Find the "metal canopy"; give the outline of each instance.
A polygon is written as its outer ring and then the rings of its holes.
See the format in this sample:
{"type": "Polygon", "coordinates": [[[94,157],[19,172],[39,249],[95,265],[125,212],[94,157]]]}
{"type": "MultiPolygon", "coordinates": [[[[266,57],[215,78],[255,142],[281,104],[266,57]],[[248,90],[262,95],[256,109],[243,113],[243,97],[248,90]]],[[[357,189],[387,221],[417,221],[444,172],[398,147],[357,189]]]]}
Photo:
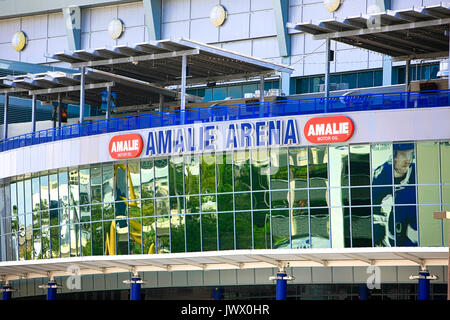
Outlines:
{"type": "Polygon", "coordinates": [[[248,56],[190,40],[181,38],[177,40],[163,40],[145,43],[139,43],[131,46],[125,45],[116,46],[111,48],[105,48],[78,50],[71,52],[63,52],[54,54],[52,58],[61,61],[70,63],[72,68],[87,67],[97,69],[124,76],[145,81],[163,86],[172,85],[179,85],[182,77],[182,58],[187,56],[187,76],[186,83],[191,84],[204,84],[211,81],[228,80],[235,80],[264,75],[271,75],[277,72],[293,73],[293,68],[283,65],[248,56]]]}
{"type": "MultiPolygon", "coordinates": [[[[117,107],[145,104],[159,103],[161,94],[165,97],[165,101],[174,101],[178,99],[180,95],[176,91],[158,87],[143,81],[132,79],[117,75],[99,71],[87,71],[85,77],[86,102],[91,105],[101,106],[102,102],[102,96],[101,92],[108,87],[113,87],[110,89],[118,94],[115,103],[117,107]]],[[[81,73],[47,72],[36,74],[29,74],[18,76],[7,76],[0,79],[0,93],[10,93],[17,96],[27,98],[36,94],[36,100],[47,101],[57,101],[59,95],[64,103],[79,103],[81,84],[81,73]]]]}
{"type": "Polygon", "coordinates": [[[447,265],[448,248],[442,247],[397,247],[383,248],[308,249],[247,250],[216,251],[196,253],[181,253],[144,255],[98,256],[63,258],[36,260],[0,262],[0,281],[37,278],[52,276],[69,276],[68,267],[75,266],[80,267],[80,275],[95,274],[103,274],[124,272],[164,271],[238,269],[261,268],[274,268],[282,266],[299,267],[333,267],[376,266],[415,266],[422,267],[447,265]]]}
{"type": "Polygon", "coordinates": [[[429,59],[448,57],[449,47],[449,38],[448,33],[450,21],[450,6],[446,5],[432,6],[402,10],[381,12],[369,15],[363,15],[341,19],[323,20],[317,23],[310,22],[293,24],[292,28],[314,35],[315,40],[329,39],[372,51],[391,56],[396,60],[429,59]]]}

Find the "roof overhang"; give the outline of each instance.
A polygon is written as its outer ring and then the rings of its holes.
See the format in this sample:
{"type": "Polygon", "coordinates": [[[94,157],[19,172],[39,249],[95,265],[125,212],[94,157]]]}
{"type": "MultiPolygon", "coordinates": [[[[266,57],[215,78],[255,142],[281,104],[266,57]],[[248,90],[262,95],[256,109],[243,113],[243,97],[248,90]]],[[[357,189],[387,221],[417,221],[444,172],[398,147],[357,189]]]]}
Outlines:
{"type": "Polygon", "coordinates": [[[80,275],[117,273],[126,272],[165,271],[212,270],[235,269],[270,268],[283,267],[323,267],[406,266],[443,266],[448,264],[448,248],[444,247],[384,248],[378,247],[374,248],[317,249],[292,249],[258,250],[218,251],[195,253],[181,253],[146,255],[94,256],[21,261],[0,262],[0,280],[11,280],[37,278],[53,276],[69,276],[74,265],[80,269],[80,275]]]}
{"type": "Polygon", "coordinates": [[[384,12],[350,17],[343,19],[338,18],[321,21],[317,23],[310,22],[290,24],[294,29],[311,34],[315,40],[330,39],[350,45],[387,55],[392,56],[394,60],[433,59],[444,57],[448,58],[449,44],[450,6],[441,4],[441,5],[393,11],[389,10],[384,12]]]}

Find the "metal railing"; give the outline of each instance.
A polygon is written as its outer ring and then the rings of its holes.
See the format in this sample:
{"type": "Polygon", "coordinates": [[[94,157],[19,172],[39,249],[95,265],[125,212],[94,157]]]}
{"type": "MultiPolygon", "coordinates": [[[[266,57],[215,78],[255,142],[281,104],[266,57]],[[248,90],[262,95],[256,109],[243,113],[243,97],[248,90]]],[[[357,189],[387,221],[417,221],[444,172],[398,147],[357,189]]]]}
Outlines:
{"type": "Polygon", "coordinates": [[[408,92],[371,94],[313,98],[289,100],[280,100],[261,103],[260,102],[243,104],[216,106],[147,114],[98,120],[38,131],[13,137],[0,141],[0,152],[43,143],[80,137],[115,132],[188,124],[203,122],[212,122],[259,118],[328,113],[361,111],[439,107],[450,106],[449,90],[438,90],[434,91],[408,92]]]}

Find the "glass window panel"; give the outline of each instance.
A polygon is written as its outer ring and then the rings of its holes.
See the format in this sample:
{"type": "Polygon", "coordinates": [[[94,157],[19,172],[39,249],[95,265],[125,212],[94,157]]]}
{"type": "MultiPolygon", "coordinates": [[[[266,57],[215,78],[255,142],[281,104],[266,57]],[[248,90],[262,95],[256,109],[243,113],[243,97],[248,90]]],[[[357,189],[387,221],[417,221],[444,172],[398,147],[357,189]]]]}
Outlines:
{"type": "Polygon", "coordinates": [[[25,191],[24,189],[25,202],[25,213],[29,213],[32,212],[33,208],[32,201],[32,190],[31,179],[26,179],[24,182],[25,191]]]}
{"type": "Polygon", "coordinates": [[[50,228],[51,244],[51,258],[59,258],[60,256],[60,236],[59,227],[52,227],[50,228]]]}
{"type": "Polygon", "coordinates": [[[357,73],[350,73],[348,74],[343,74],[342,77],[342,83],[348,83],[349,85],[349,89],[357,88],[357,73]]]}
{"type": "Polygon", "coordinates": [[[172,253],[176,253],[185,252],[185,216],[183,215],[174,215],[170,217],[171,229],[171,251],[172,253]]]}
{"type": "Polygon", "coordinates": [[[114,219],[114,208],[113,203],[105,203],[103,206],[103,219],[106,220],[114,219]]]}
{"type": "Polygon", "coordinates": [[[249,193],[236,193],[234,194],[235,198],[235,210],[251,210],[251,193],[247,192],[249,193]]]}
{"type": "Polygon", "coordinates": [[[302,79],[297,79],[296,86],[296,93],[298,94],[305,93],[309,93],[309,78],[300,78],[302,79]]]}
{"type": "Polygon", "coordinates": [[[70,256],[70,225],[62,225],[60,229],[60,253],[62,258],[66,258],[70,256]]]}
{"type": "Polygon", "coordinates": [[[170,187],[170,195],[174,196],[175,195],[183,195],[184,193],[184,185],[183,160],[183,156],[174,156],[169,159],[170,163],[169,179],[170,187]]]}
{"type": "Polygon", "coordinates": [[[217,251],[217,214],[204,214],[201,216],[202,234],[202,251],[217,251]]]}
{"type": "Polygon", "coordinates": [[[128,199],[133,200],[142,198],[141,197],[141,190],[140,186],[141,182],[140,173],[140,164],[137,160],[132,162],[128,162],[128,175],[129,175],[128,179],[129,183],[128,190],[128,199]]]}
{"type": "Polygon", "coordinates": [[[50,229],[47,225],[46,227],[42,227],[41,240],[42,238],[42,259],[48,259],[51,257],[50,244],[50,229]]]}
{"type": "Polygon", "coordinates": [[[146,161],[142,161],[141,165],[142,193],[142,198],[149,198],[154,196],[154,169],[153,160],[148,160],[146,161]]]}
{"type": "Polygon", "coordinates": [[[327,189],[310,189],[309,192],[309,196],[310,206],[313,207],[318,207],[327,206],[328,204],[328,193],[327,189]]]}
{"type": "Polygon", "coordinates": [[[383,80],[383,72],[381,71],[375,71],[374,74],[374,86],[382,86],[383,80]]]}
{"type": "Polygon", "coordinates": [[[199,213],[200,211],[200,200],[199,196],[187,196],[186,199],[186,213],[199,213]]]}
{"type": "Polygon", "coordinates": [[[330,176],[330,183],[331,187],[335,187],[348,186],[349,184],[349,170],[348,165],[349,155],[348,146],[329,146],[330,176]]]}
{"type": "Polygon", "coordinates": [[[294,208],[303,208],[308,207],[308,190],[302,189],[300,190],[292,190],[290,191],[291,197],[291,207],[294,208]]]}
{"type": "Polygon", "coordinates": [[[253,229],[254,245],[254,249],[271,249],[270,226],[270,211],[253,211],[253,229]]]}
{"type": "Polygon", "coordinates": [[[24,189],[24,185],[23,181],[18,181],[17,184],[17,201],[18,213],[19,215],[23,215],[25,212],[25,208],[24,189]]]}
{"type": "Polygon", "coordinates": [[[250,156],[248,151],[235,151],[233,159],[234,161],[234,192],[243,191],[251,191],[250,176],[250,156]]]}
{"type": "Polygon", "coordinates": [[[13,261],[17,261],[19,256],[18,251],[18,239],[17,234],[11,234],[11,246],[9,247],[13,248],[8,252],[11,252],[11,260],[13,261]]]}
{"type": "Polygon", "coordinates": [[[372,185],[388,185],[392,184],[392,144],[373,144],[371,147],[372,174],[372,185]]]}
{"type": "Polygon", "coordinates": [[[92,205],[92,221],[97,221],[102,220],[102,205],[100,204],[98,205],[92,205]]]}
{"type": "Polygon", "coordinates": [[[252,218],[250,210],[249,212],[235,212],[236,226],[236,249],[252,249],[252,222],[251,220],[252,218]]]}
{"type": "Polygon", "coordinates": [[[193,155],[191,156],[186,156],[185,159],[185,194],[199,194],[199,156],[197,155],[193,155]]]}
{"type": "Polygon", "coordinates": [[[450,185],[443,185],[441,186],[442,194],[442,203],[450,203],[450,185]]]}
{"type": "Polygon", "coordinates": [[[116,244],[117,242],[116,253],[118,255],[125,255],[129,254],[128,249],[129,244],[128,241],[129,235],[128,220],[122,219],[118,220],[116,220],[116,226],[115,224],[116,232],[116,244]]]}
{"type": "Polygon", "coordinates": [[[151,218],[143,218],[142,220],[143,228],[142,226],[143,242],[143,253],[146,254],[155,254],[156,252],[156,229],[155,218],[153,217],[151,218]]]}
{"type": "Polygon", "coordinates": [[[79,183],[80,201],[80,205],[89,204],[91,200],[90,193],[91,195],[90,188],[90,169],[88,168],[86,169],[80,169],[79,173],[79,177],[80,181],[79,183]]]}
{"type": "Polygon", "coordinates": [[[203,194],[212,193],[216,193],[215,165],[215,153],[209,153],[207,154],[203,154],[201,157],[200,177],[201,193],[203,194]]]}
{"type": "Polygon", "coordinates": [[[329,213],[327,208],[322,208],[320,209],[310,209],[311,239],[311,248],[330,248],[329,219],[329,213]]]}
{"type": "MultiPolygon", "coordinates": [[[[450,226],[450,222],[449,220],[445,220],[444,222],[443,220],[443,245],[448,244],[450,240],[449,237],[450,231],[449,233],[450,226]]],[[[443,210],[448,211],[450,211],[450,205],[446,205],[442,206],[443,210]]]]}
{"type": "Polygon", "coordinates": [[[179,214],[183,214],[185,213],[184,206],[184,197],[171,197],[170,200],[170,214],[174,215],[179,214]]]}
{"type": "Polygon", "coordinates": [[[59,223],[62,224],[60,225],[69,223],[69,208],[61,208],[63,209],[58,209],[59,217],[59,223]]]}
{"type": "Polygon", "coordinates": [[[50,210],[50,225],[52,226],[59,225],[59,209],[54,209],[50,210]]]}
{"type": "Polygon", "coordinates": [[[17,196],[17,184],[15,183],[11,183],[10,186],[10,199],[12,211],[12,215],[17,215],[18,211],[17,196]]]}
{"type": "Polygon", "coordinates": [[[392,198],[390,204],[386,202],[389,205],[379,206],[374,206],[372,210],[373,210],[373,230],[374,246],[388,247],[395,245],[394,222],[394,210],[392,198]]]}
{"type": "MultiPolygon", "coordinates": [[[[111,165],[106,165],[102,167],[102,185],[103,201],[106,202],[112,202],[115,200],[114,193],[114,167],[111,165]]],[[[94,178],[92,176],[91,185],[91,187],[94,182],[94,178]]],[[[94,199],[94,188],[92,188],[93,192],[92,195],[94,199]]]]}
{"type": "MultiPolygon", "coordinates": [[[[423,186],[419,185],[418,187],[417,185],[418,193],[418,203],[421,204],[438,204],[440,203],[439,198],[439,186],[423,186]]],[[[413,187],[405,187],[408,188],[415,188],[413,187]]]]}
{"type": "Polygon", "coordinates": [[[287,151],[286,147],[281,149],[271,149],[270,155],[271,189],[288,189],[288,165],[287,151]]]}
{"type": "Polygon", "coordinates": [[[156,197],[165,197],[169,195],[169,191],[168,186],[169,186],[168,179],[168,160],[166,159],[159,159],[155,160],[155,193],[156,197]]]}
{"type": "Polygon", "coordinates": [[[45,210],[49,209],[49,189],[48,176],[41,176],[40,179],[40,206],[41,210],[45,210]]]}
{"type": "Polygon", "coordinates": [[[121,201],[123,202],[116,202],[114,203],[115,213],[115,218],[118,219],[125,219],[128,217],[127,206],[127,202],[121,201]]]}
{"type": "Polygon", "coordinates": [[[103,227],[102,222],[93,222],[92,225],[92,254],[95,255],[102,255],[104,254],[103,247],[103,227]]]}
{"type": "Polygon", "coordinates": [[[352,247],[371,247],[372,245],[371,208],[369,207],[351,207],[351,217],[352,239],[352,247]]]}
{"type": "Polygon", "coordinates": [[[232,86],[228,87],[228,96],[232,98],[241,98],[243,97],[242,90],[242,86],[240,85],[236,85],[238,86],[232,86]]]}
{"type": "Polygon", "coordinates": [[[84,223],[82,224],[81,225],[81,255],[84,256],[91,256],[92,254],[91,249],[92,251],[91,238],[91,224],[89,223],[84,223]]]}
{"type": "Polygon", "coordinates": [[[271,194],[271,207],[272,209],[281,208],[289,208],[289,192],[287,191],[272,191],[271,194]]]}
{"type": "Polygon", "coordinates": [[[232,211],[233,209],[233,194],[219,194],[217,195],[218,201],[218,211],[232,211]]]}
{"type": "Polygon", "coordinates": [[[348,206],[350,204],[349,199],[349,188],[331,188],[330,190],[331,206],[334,207],[348,206]]]}
{"type": "Polygon", "coordinates": [[[151,199],[147,200],[142,200],[142,215],[145,216],[153,216],[155,215],[154,200],[155,199],[151,199]]]}
{"type": "Polygon", "coordinates": [[[18,239],[19,248],[18,246],[19,257],[19,260],[25,260],[26,254],[26,242],[25,229],[23,228],[19,228],[18,239]]]}
{"type": "Polygon", "coordinates": [[[358,75],[358,86],[359,88],[368,87],[372,87],[373,85],[373,72],[369,71],[371,72],[359,72],[358,75]]]}
{"type": "Polygon", "coordinates": [[[395,226],[396,242],[396,246],[417,246],[417,239],[418,241],[417,229],[416,206],[395,206],[395,226]]]}
{"type": "Polygon", "coordinates": [[[11,219],[11,231],[12,233],[16,233],[18,230],[18,218],[17,216],[13,216],[11,219]]]}
{"type": "Polygon", "coordinates": [[[213,88],[213,100],[222,100],[226,98],[227,88],[225,87],[219,88],[221,87],[215,87],[217,88],[213,88]]]}
{"type": "Polygon", "coordinates": [[[369,205],[371,204],[370,193],[370,188],[368,187],[366,188],[350,188],[351,198],[351,206],[369,205]]]}
{"type": "Polygon", "coordinates": [[[245,93],[255,93],[255,89],[256,90],[258,89],[258,85],[256,84],[244,84],[243,87],[243,92],[245,96],[245,93]]]}
{"type": "Polygon", "coordinates": [[[139,200],[135,200],[133,201],[129,201],[128,204],[128,214],[130,218],[139,217],[141,217],[141,201],[139,200]]]}
{"type": "Polygon", "coordinates": [[[116,240],[116,225],[114,221],[104,221],[103,224],[103,232],[104,250],[104,255],[115,255],[116,253],[116,245],[117,247],[116,240]]]}
{"type": "MultiPolygon", "coordinates": [[[[94,203],[102,202],[102,167],[92,167],[90,170],[90,186],[92,201],[94,203]]],[[[105,171],[103,177],[104,184],[107,189],[103,191],[103,196],[107,193],[107,198],[103,197],[104,201],[113,201],[111,190],[112,190],[112,167],[110,166],[104,167],[105,171]]]]}
{"type": "Polygon", "coordinates": [[[233,179],[232,156],[232,152],[228,153],[216,153],[217,175],[217,192],[221,193],[224,192],[233,192],[233,179]]]}
{"type": "Polygon", "coordinates": [[[326,187],[328,184],[328,176],[327,172],[328,156],[327,147],[310,147],[308,155],[309,171],[309,187],[326,187]]]}
{"type": "Polygon", "coordinates": [[[71,207],[70,210],[70,223],[79,223],[81,221],[79,209],[78,207],[71,207]]]}
{"type": "Polygon", "coordinates": [[[444,183],[450,183],[450,166],[444,164],[448,164],[450,160],[450,141],[445,141],[447,142],[441,142],[440,145],[440,154],[441,182],[444,183]]]}
{"type": "Polygon", "coordinates": [[[31,225],[30,227],[26,229],[26,260],[31,260],[33,256],[33,231],[31,225]]]}
{"type": "Polygon", "coordinates": [[[272,248],[276,249],[283,248],[290,248],[289,231],[290,224],[289,217],[289,211],[281,210],[283,211],[271,211],[272,235],[272,248]]]}
{"type": "Polygon", "coordinates": [[[65,172],[61,172],[58,174],[59,194],[59,207],[67,206],[69,205],[68,190],[68,179],[67,172],[63,171],[65,172]]]}
{"type": "Polygon", "coordinates": [[[114,181],[115,189],[114,187],[115,197],[115,201],[122,201],[127,200],[127,172],[126,165],[124,164],[118,164],[114,165],[114,181]]]}
{"type": "Polygon", "coordinates": [[[393,166],[394,180],[394,184],[415,184],[415,156],[414,143],[405,143],[401,144],[393,144],[393,166]]]}
{"type": "Polygon", "coordinates": [[[218,219],[219,241],[219,250],[234,250],[234,216],[232,212],[228,212],[226,213],[218,213],[218,219]]]}
{"type": "Polygon", "coordinates": [[[40,209],[40,190],[39,179],[40,178],[36,177],[32,179],[32,210],[35,211],[39,211],[40,209]]]}
{"type": "Polygon", "coordinates": [[[265,148],[260,149],[251,151],[252,163],[251,168],[252,166],[252,190],[268,190],[269,188],[270,175],[269,160],[269,149],[265,148]]]}
{"type": "Polygon", "coordinates": [[[418,184],[439,184],[439,142],[417,142],[417,168],[418,184]]]}
{"type": "Polygon", "coordinates": [[[73,257],[77,257],[81,255],[81,246],[80,229],[80,225],[78,224],[70,224],[70,256],[73,257]]]}
{"type": "MultiPolygon", "coordinates": [[[[90,206],[81,206],[80,209],[81,222],[87,222],[91,221],[91,215],[90,206]]],[[[101,219],[101,206],[100,209],[100,219],[96,219],[99,220],[101,219]]]]}
{"type": "Polygon", "coordinates": [[[370,184],[370,145],[351,145],[350,148],[350,182],[351,186],[364,186],[370,184]]]}
{"type": "Polygon", "coordinates": [[[419,222],[419,227],[420,243],[419,241],[421,247],[427,247],[440,246],[442,245],[441,220],[435,219],[432,214],[435,212],[441,211],[439,205],[434,205],[430,206],[418,206],[419,222]]]}
{"type": "Polygon", "coordinates": [[[70,171],[69,172],[69,202],[71,206],[75,204],[75,206],[79,204],[79,181],[78,170],[72,170],[70,171]]]}
{"type": "Polygon", "coordinates": [[[351,247],[350,234],[350,209],[347,207],[341,207],[337,208],[330,208],[331,232],[331,239],[333,248],[338,248],[351,247]]]}
{"type": "Polygon", "coordinates": [[[324,82],[324,78],[323,76],[321,77],[313,77],[309,78],[310,80],[310,88],[312,91],[310,92],[319,92],[320,90],[320,84],[323,84],[324,82]]]}
{"type": "Polygon", "coordinates": [[[253,192],[252,194],[253,208],[254,210],[259,209],[269,209],[270,207],[270,192],[268,191],[265,191],[261,192],[253,192]]]}
{"type": "Polygon", "coordinates": [[[203,195],[204,196],[201,196],[202,205],[201,203],[202,208],[201,211],[205,213],[206,212],[216,212],[217,210],[217,208],[216,195],[203,195]]]}
{"type": "Polygon", "coordinates": [[[47,226],[49,226],[50,223],[49,218],[49,211],[47,210],[43,211],[41,211],[41,225],[42,227],[47,226]]]}
{"type": "Polygon", "coordinates": [[[196,252],[201,251],[200,227],[200,215],[196,214],[192,215],[187,215],[185,216],[186,222],[186,246],[187,252],[196,252]]]}
{"type": "Polygon", "coordinates": [[[129,219],[129,234],[130,254],[142,254],[142,237],[141,233],[142,229],[141,218],[136,218],[138,219],[129,219]]]}
{"type": "Polygon", "coordinates": [[[40,228],[41,224],[40,212],[38,210],[37,212],[33,212],[32,218],[33,220],[33,227],[34,229],[39,228],[40,228]]]}
{"type": "Polygon", "coordinates": [[[156,198],[156,215],[168,215],[169,213],[169,199],[167,198],[156,198]]]}
{"type": "Polygon", "coordinates": [[[396,185],[398,186],[394,186],[394,194],[395,204],[415,204],[416,202],[416,187],[414,186],[404,186],[396,185]]]}

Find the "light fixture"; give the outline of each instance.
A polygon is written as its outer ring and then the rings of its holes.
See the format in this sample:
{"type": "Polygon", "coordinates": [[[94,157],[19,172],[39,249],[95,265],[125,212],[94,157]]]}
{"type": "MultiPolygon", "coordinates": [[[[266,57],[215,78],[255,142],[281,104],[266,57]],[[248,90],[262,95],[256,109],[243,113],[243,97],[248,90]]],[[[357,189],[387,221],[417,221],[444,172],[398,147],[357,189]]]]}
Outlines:
{"type": "Polygon", "coordinates": [[[23,50],[27,42],[27,39],[25,34],[21,31],[15,33],[12,38],[11,43],[14,49],[19,52],[23,50]]]}
{"type": "Polygon", "coordinates": [[[227,13],[224,7],[220,5],[217,5],[213,7],[210,13],[210,20],[213,25],[217,27],[221,26],[223,24],[227,17],[227,13]]]}
{"type": "Polygon", "coordinates": [[[326,9],[330,12],[332,12],[336,11],[339,7],[341,3],[341,0],[324,0],[324,5],[326,9]]]}
{"type": "Polygon", "coordinates": [[[116,40],[116,39],[120,38],[120,37],[124,31],[124,26],[123,22],[119,19],[112,19],[108,25],[108,32],[112,39],[116,40]]]}

